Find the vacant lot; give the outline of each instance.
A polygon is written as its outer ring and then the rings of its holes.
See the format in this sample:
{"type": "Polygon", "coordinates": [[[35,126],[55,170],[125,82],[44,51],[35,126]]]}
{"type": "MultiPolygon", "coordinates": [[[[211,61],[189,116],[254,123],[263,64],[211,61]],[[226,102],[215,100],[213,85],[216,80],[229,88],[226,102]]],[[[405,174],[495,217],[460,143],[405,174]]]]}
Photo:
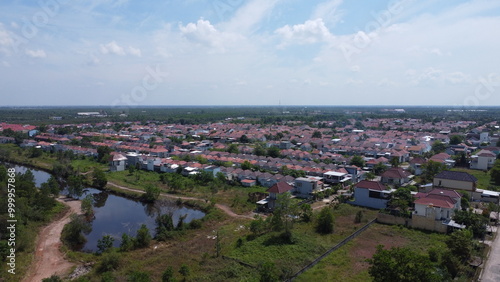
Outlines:
{"type": "Polygon", "coordinates": [[[356,238],[328,256],[314,267],[298,277],[296,281],[371,281],[371,277],[368,273],[369,264],[366,260],[372,257],[375,252],[377,245],[384,245],[386,248],[407,246],[416,251],[425,252],[432,246],[445,247],[444,240],[446,235],[415,230],[380,224],[373,224],[369,228],[356,238]]]}

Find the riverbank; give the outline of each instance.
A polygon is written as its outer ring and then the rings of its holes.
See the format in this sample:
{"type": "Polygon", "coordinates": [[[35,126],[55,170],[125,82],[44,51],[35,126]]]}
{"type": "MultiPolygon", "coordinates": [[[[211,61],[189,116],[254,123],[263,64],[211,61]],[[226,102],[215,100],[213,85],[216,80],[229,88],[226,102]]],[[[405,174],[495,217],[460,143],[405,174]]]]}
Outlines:
{"type": "Polygon", "coordinates": [[[22,282],[40,281],[53,275],[64,276],[75,266],[75,263],[66,260],[65,255],[61,251],[62,242],[61,239],[61,234],[65,225],[70,222],[70,217],[72,213],[81,214],[81,201],[65,197],[61,197],[56,200],[68,207],[62,217],[54,221],[42,228],[36,241],[36,248],[33,261],[22,282]]]}

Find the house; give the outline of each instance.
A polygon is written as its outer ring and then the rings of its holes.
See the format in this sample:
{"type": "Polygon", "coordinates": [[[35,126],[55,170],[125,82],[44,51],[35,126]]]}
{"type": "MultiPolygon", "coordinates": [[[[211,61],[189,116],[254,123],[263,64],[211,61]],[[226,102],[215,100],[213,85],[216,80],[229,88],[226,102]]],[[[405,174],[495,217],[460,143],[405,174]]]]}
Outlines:
{"type": "Polygon", "coordinates": [[[350,202],[351,204],[371,208],[378,209],[382,209],[386,208],[391,194],[394,190],[389,189],[380,182],[364,180],[356,184],[354,188],[354,201],[350,202]]]}
{"type": "Polygon", "coordinates": [[[409,182],[410,178],[409,178],[411,174],[403,169],[404,168],[396,167],[395,168],[391,168],[386,171],[381,175],[381,179],[383,184],[390,184],[401,185],[405,184],[409,182]]]}
{"type": "Polygon", "coordinates": [[[252,179],[245,179],[241,180],[241,182],[242,186],[247,187],[251,187],[256,185],[256,180],[252,179]]]}
{"type": "Polygon", "coordinates": [[[454,171],[442,171],[434,177],[433,183],[433,187],[438,188],[443,188],[457,190],[475,191],[477,186],[477,178],[470,174],[466,172],[454,171]]]}
{"type": "Polygon", "coordinates": [[[445,164],[446,166],[450,168],[454,166],[455,165],[455,161],[453,160],[449,154],[445,153],[440,153],[435,155],[434,155],[428,160],[432,161],[445,164]]]}
{"type": "Polygon", "coordinates": [[[324,173],[323,174],[323,178],[325,183],[332,184],[344,183],[345,182],[351,180],[351,178],[349,174],[345,172],[329,171],[324,173]]]}
{"type": "Polygon", "coordinates": [[[471,157],[471,161],[470,166],[471,169],[486,170],[492,168],[496,159],[496,154],[488,150],[481,150],[481,151],[471,157]]]}
{"type": "Polygon", "coordinates": [[[310,176],[308,177],[304,177],[296,178],[295,181],[295,192],[297,193],[297,197],[303,198],[307,198],[311,197],[313,192],[319,191],[323,189],[323,182],[320,180],[323,178],[310,176]]]}
{"type": "Polygon", "coordinates": [[[411,168],[412,168],[414,172],[414,175],[420,175],[424,172],[423,171],[422,165],[426,162],[425,159],[424,159],[420,157],[416,157],[409,161],[410,167],[411,168]]]}
{"type": "Polygon", "coordinates": [[[427,193],[418,193],[415,195],[416,199],[414,202],[415,210],[412,215],[412,227],[422,229],[446,233],[449,227],[453,227],[464,228],[465,226],[455,223],[452,219],[456,211],[461,209],[461,195],[457,192],[453,190],[434,189],[427,193]]]}
{"type": "Polygon", "coordinates": [[[217,166],[211,165],[207,166],[203,169],[203,170],[210,173],[215,177],[217,174],[217,173],[221,172],[221,168],[217,166]]]}
{"type": "Polygon", "coordinates": [[[109,159],[110,163],[110,171],[124,171],[126,167],[127,161],[127,157],[119,153],[114,153],[116,154],[112,154],[109,159]]]}
{"type": "Polygon", "coordinates": [[[270,193],[267,199],[267,208],[272,209],[276,208],[276,201],[279,195],[284,194],[282,193],[290,192],[293,190],[293,186],[290,185],[285,182],[278,182],[269,188],[266,192],[270,193]]]}

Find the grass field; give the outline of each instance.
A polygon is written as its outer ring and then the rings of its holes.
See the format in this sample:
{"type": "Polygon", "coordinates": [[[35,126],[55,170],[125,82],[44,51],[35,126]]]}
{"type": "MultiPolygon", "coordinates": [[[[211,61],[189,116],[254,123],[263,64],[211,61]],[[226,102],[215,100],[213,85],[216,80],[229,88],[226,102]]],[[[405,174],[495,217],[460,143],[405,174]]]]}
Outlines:
{"type": "Polygon", "coordinates": [[[298,277],[295,281],[372,281],[368,272],[369,264],[367,261],[375,252],[377,245],[383,245],[387,248],[394,247],[408,247],[416,251],[424,253],[431,247],[445,248],[444,242],[446,235],[415,230],[394,226],[378,224],[373,224],[366,230],[357,237],[336,251],[329,255],[315,266],[298,277]]]}
{"type": "Polygon", "coordinates": [[[491,178],[489,173],[485,173],[484,171],[476,170],[461,168],[454,168],[453,171],[459,171],[466,172],[474,176],[478,179],[477,188],[480,189],[497,191],[500,190],[500,187],[491,182],[491,178]]]}

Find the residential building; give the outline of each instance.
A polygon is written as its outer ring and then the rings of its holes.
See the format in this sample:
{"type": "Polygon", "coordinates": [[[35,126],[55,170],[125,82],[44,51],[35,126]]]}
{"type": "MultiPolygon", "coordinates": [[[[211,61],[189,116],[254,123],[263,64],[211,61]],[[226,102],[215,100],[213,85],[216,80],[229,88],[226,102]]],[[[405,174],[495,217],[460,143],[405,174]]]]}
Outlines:
{"type": "Polygon", "coordinates": [[[387,207],[387,203],[389,202],[391,193],[394,191],[389,189],[380,182],[364,180],[357,183],[354,187],[354,201],[350,202],[351,204],[370,208],[379,209],[383,209],[387,207]]]}
{"type": "Polygon", "coordinates": [[[397,167],[395,168],[391,168],[386,171],[381,175],[381,179],[383,184],[388,184],[401,185],[405,184],[409,182],[410,178],[409,178],[411,174],[403,169],[404,168],[397,167]]]}
{"type": "Polygon", "coordinates": [[[310,177],[304,177],[296,178],[295,181],[295,192],[297,193],[297,197],[303,198],[307,198],[311,197],[313,192],[319,191],[323,189],[323,182],[320,180],[323,178],[318,177],[314,177],[308,176],[310,177]]]}
{"type": "Polygon", "coordinates": [[[441,173],[437,174],[434,178],[433,182],[433,186],[437,188],[443,188],[456,190],[475,191],[477,186],[477,179],[472,175],[466,172],[456,171],[442,171],[441,173]]]}
{"type": "Polygon", "coordinates": [[[481,151],[471,157],[470,167],[471,169],[486,170],[492,168],[496,159],[496,154],[488,150],[481,150],[481,151]]]}

